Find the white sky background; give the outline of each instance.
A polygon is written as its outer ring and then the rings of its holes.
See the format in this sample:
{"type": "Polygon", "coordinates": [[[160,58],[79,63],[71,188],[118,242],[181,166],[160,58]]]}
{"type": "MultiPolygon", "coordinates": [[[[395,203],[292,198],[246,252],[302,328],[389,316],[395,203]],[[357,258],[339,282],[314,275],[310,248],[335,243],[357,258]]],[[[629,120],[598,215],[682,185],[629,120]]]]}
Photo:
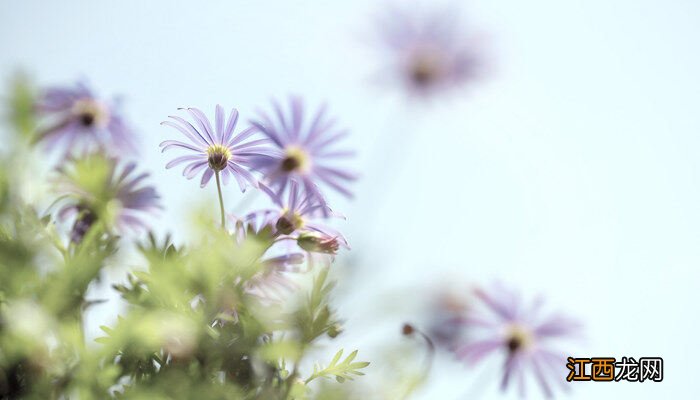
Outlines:
{"type": "MultiPolygon", "coordinates": [[[[335,207],[350,217],[345,227],[361,266],[347,267],[345,289],[357,298],[340,307],[349,325],[344,339],[361,349],[368,330],[397,329],[401,320],[418,319],[413,306],[427,300],[436,281],[489,283],[497,278],[530,294],[544,293],[553,308],[571,312],[586,323],[586,341],[575,348],[578,356],[663,356],[666,373],[662,384],[599,383],[575,384],[569,398],[691,398],[697,352],[700,213],[699,145],[700,60],[697,45],[700,3],[684,0],[663,2],[622,0],[476,2],[460,8],[476,30],[487,34],[494,68],[489,77],[451,100],[409,105],[395,91],[372,83],[372,73],[384,60],[371,47],[372,14],[381,9],[377,1],[241,1],[195,2],[161,1],[4,1],[0,2],[0,76],[5,78],[22,66],[44,84],[65,83],[84,75],[101,94],[123,93],[127,114],[141,132],[143,168],[151,170],[168,210],[158,221],[160,231],[184,229],[186,210],[205,201],[216,202],[213,186],[204,190],[163,165],[175,153],[160,155],[157,143],[179,134],[158,124],[180,106],[196,106],[211,114],[216,103],[239,108],[245,121],[272,96],[300,93],[313,104],[328,100],[333,114],[354,133],[347,144],[360,150],[362,156],[352,165],[365,176],[357,186],[355,202],[333,197],[335,207]],[[387,315],[382,310],[386,304],[403,303],[387,315]]],[[[457,398],[471,387],[472,371],[450,362],[437,366],[433,382],[417,398],[457,398]]],[[[240,194],[232,184],[224,192],[228,204],[235,204],[240,194]]],[[[498,399],[494,383],[480,396],[498,399]]]]}

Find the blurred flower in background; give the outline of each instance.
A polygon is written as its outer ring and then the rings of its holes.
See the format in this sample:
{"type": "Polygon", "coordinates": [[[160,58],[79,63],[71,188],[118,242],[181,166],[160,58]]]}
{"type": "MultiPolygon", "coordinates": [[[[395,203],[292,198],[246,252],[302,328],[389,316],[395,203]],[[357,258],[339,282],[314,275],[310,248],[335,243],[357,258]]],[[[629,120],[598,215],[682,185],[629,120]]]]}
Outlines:
{"type": "Polygon", "coordinates": [[[474,308],[469,310],[463,321],[467,336],[464,342],[456,347],[455,352],[458,358],[469,364],[475,364],[490,356],[505,355],[505,362],[501,384],[502,390],[506,390],[512,380],[516,380],[520,395],[525,396],[525,377],[527,372],[532,372],[542,390],[549,399],[553,396],[552,383],[564,384],[562,370],[567,356],[557,351],[552,345],[552,341],[574,337],[580,331],[580,326],[577,322],[558,314],[543,315],[541,309],[543,303],[540,297],[530,304],[524,303],[518,293],[497,284],[487,290],[477,288],[474,292],[474,308]]]}
{"type": "Polygon", "coordinates": [[[416,7],[393,7],[384,11],[380,16],[377,24],[379,31],[379,46],[385,51],[388,64],[382,75],[382,81],[389,81],[401,86],[410,96],[420,98],[431,98],[437,95],[461,90],[468,84],[481,76],[484,68],[484,56],[482,50],[482,39],[466,29],[456,9],[433,10],[421,13],[416,7]]]}
{"type": "Polygon", "coordinates": [[[117,102],[101,99],[83,82],[79,82],[72,86],[50,87],[41,92],[35,106],[37,112],[42,119],[42,123],[35,140],[43,142],[48,147],[52,149],[56,147],[66,154],[98,149],[115,155],[123,151],[136,152],[132,130],[121,115],[117,102]]]}
{"type": "Polygon", "coordinates": [[[263,112],[251,123],[271,140],[275,148],[274,157],[259,157],[255,163],[255,168],[264,173],[266,182],[275,190],[282,193],[290,181],[297,180],[302,184],[305,191],[313,196],[321,204],[325,205],[325,199],[316,185],[324,184],[348,197],[353,196],[347,185],[356,179],[356,175],[346,169],[334,165],[335,161],[344,159],[354,156],[354,151],[333,147],[337,142],[348,135],[348,131],[335,129],[335,120],[326,118],[325,107],[321,107],[310,121],[304,122],[304,103],[300,97],[291,97],[289,101],[290,115],[286,117],[284,111],[278,102],[272,101],[276,120],[263,112]]]}
{"type": "MultiPolygon", "coordinates": [[[[247,283],[247,293],[258,297],[261,301],[274,302],[283,301],[292,291],[299,288],[289,277],[289,273],[304,272],[303,267],[305,258],[303,253],[291,251],[286,251],[274,256],[268,254],[271,250],[269,249],[261,261],[261,271],[247,283]]],[[[246,223],[233,217],[229,217],[234,223],[233,237],[238,245],[242,244],[249,238],[261,237],[274,238],[274,230],[272,226],[264,223],[258,224],[259,220],[246,223]]]]}
{"type": "Polygon", "coordinates": [[[441,286],[439,293],[435,293],[430,300],[428,320],[428,334],[439,348],[451,350],[460,342],[464,328],[464,318],[468,310],[469,302],[467,296],[452,287],[441,286]]]}
{"type": "Polygon", "coordinates": [[[76,243],[80,242],[91,227],[98,221],[108,227],[113,226],[122,231],[126,229],[142,229],[147,227],[142,217],[160,209],[159,196],[154,187],[144,184],[145,180],[149,177],[148,173],[135,174],[136,163],[121,164],[117,159],[100,153],[90,153],[79,157],[72,157],[58,168],[57,189],[62,195],[59,201],[62,205],[58,211],[58,218],[65,221],[75,217],[70,236],[71,240],[76,243]]]}

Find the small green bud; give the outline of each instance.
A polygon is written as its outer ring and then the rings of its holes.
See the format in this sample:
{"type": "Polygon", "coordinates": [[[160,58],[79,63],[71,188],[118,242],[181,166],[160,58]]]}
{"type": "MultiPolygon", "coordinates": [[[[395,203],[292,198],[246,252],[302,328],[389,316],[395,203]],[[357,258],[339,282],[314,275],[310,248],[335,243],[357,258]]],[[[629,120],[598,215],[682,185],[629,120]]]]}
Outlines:
{"type": "Polygon", "coordinates": [[[328,329],[327,333],[329,337],[334,338],[335,338],[343,332],[342,326],[340,324],[336,323],[335,323],[328,329]]]}

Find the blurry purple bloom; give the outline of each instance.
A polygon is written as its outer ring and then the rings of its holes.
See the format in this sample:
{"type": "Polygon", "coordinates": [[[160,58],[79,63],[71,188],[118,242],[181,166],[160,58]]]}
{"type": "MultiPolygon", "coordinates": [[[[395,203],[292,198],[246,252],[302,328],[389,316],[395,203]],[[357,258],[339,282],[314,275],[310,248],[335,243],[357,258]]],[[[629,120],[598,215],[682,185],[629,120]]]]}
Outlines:
{"type": "Polygon", "coordinates": [[[474,310],[464,319],[464,323],[469,332],[470,339],[456,349],[457,357],[472,365],[492,354],[505,354],[505,364],[501,387],[504,391],[512,379],[516,379],[521,397],[525,395],[525,371],[532,371],[537,381],[548,398],[553,396],[551,382],[563,382],[562,369],[566,362],[566,356],[552,348],[551,341],[575,336],[580,325],[559,315],[541,316],[542,300],[538,299],[530,305],[526,305],[517,293],[496,286],[490,293],[477,288],[475,295],[479,308],[474,310]]]}
{"type": "Polygon", "coordinates": [[[47,126],[39,131],[37,141],[44,142],[47,147],[59,147],[66,154],[98,149],[114,154],[125,151],[134,152],[133,133],[120,114],[116,102],[106,101],[98,98],[85,83],[80,82],[72,87],[54,87],[46,89],[37,101],[36,108],[39,115],[47,118],[47,126]]]}
{"type": "Polygon", "coordinates": [[[196,108],[190,108],[186,109],[194,121],[197,127],[184,119],[177,116],[168,116],[174,121],[165,121],[160,124],[175,128],[188,138],[190,143],[186,143],[174,140],[168,140],[161,143],[162,151],[177,147],[185,149],[195,153],[178,157],[168,163],[165,168],[170,168],[187,162],[182,174],[189,180],[204,170],[199,186],[205,187],[215,173],[219,171],[225,185],[231,176],[235,178],[241,190],[245,191],[248,185],[258,188],[258,183],[256,179],[248,170],[254,158],[259,157],[271,156],[271,151],[263,146],[268,143],[267,139],[248,140],[258,131],[253,127],[244,130],[237,135],[233,135],[238,119],[238,111],[234,108],[230,113],[228,120],[225,125],[225,112],[222,106],[217,105],[215,115],[215,130],[211,125],[204,113],[196,108]]]}
{"type": "MultiPolygon", "coordinates": [[[[301,272],[300,266],[304,261],[304,255],[297,252],[288,252],[281,255],[269,257],[265,257],[260,261],[262,265],[262,271],[246,282],[246,292],[251,295],[258,297],[261,301],[268,302],[277,302],[281,300],[290,292],[297,288],[296,284],[290,280],[287,274],[292,273],[301,272]]],[[[245,240],[252,235],[257,235],[266,236],[272,233],[273,228],[267,225],[261,225],[257,223],[261,221],[253,221],[246,223],[240,220],[235,220],[235,230],[233,233],[235,239],[240,245],[245,240]]]]}
{"type": "Polygon", "coordinates": [[[254,167],[265,175],[268,184],[278,192],[283,192],[290,181],[295,180],[301,183],[305,191],[313,195],[322,205],[326,201],[319,191],[317,184],[324,184],[349,197],[353,196],[346,185],[357,178],[353,173],[333,165],[334,160],[355,156],[353,151],[334,149],[334,144],[347,135],[348,131],[335,129],[335,120],[325,118],[325,107],[321,107],[310,122],[304,123],[304,103],[299,97],[290,97],[290,115],[286,116],[278,102],[273,102],[275,118],[261,112],[258,120],[252,121],[253,125],[269,138],[275,146],[275,150],[271,157],[260,157],[256,159],[254,167]]]}
{"type": "Polygon", "coordinates": [[[160,209],[159,196],[153,187],[144,185],[144,180],[149,177],[148,173],[135,174],[136,164],[131,163],[121,166],[116,158],[106,157],[99,153],[94,153],[70,159],[58,169],[60,175],[57,180],[64,202],[57,213],[60,220],[67,220],[75,216],[75,220],[71,233],[71,241],[79,243],[95,222],[100,221],[107,224],[114,224],[118,230],[130,229],[134,230],[146,228],[146,224],[142,221],[142,216],[160,209]]]}
{"type": "Polygon", "coordinates": [[[458,13],[451,10],[441,13],[421,14],[412,8],[404,10],[392,9],[382,15],[378,22],[383,45],[390,52],[391,62],[390,68],[392,74],[406,89],[410,95],[421,97],[429,97],[436,94],[458,88],[481,75],[482,59],[478,39],[465,34],[461,29],[458,13]]]}

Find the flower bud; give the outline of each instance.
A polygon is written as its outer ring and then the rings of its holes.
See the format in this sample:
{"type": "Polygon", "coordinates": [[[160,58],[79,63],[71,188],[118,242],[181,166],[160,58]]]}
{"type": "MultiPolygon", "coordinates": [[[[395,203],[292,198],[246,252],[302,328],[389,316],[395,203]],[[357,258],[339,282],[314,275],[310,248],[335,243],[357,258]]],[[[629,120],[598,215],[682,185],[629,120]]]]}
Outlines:
{"type": "Polygon", "coordinates": [[[307,233],[302,233],[297,240],[297,244],[303,249],[310,252],[315,252],[329,254],[337,254],[339,247],[339,241],[334,237],[329,237],[325,238],[315,234],[307,233]]]}
{"type": "Polygon", "coordinates": [[[336,323],[332,325],[328,329],[327,333],[330,338],[334,338],[341,334],[343,331],[341,324],[336,323]]]}

